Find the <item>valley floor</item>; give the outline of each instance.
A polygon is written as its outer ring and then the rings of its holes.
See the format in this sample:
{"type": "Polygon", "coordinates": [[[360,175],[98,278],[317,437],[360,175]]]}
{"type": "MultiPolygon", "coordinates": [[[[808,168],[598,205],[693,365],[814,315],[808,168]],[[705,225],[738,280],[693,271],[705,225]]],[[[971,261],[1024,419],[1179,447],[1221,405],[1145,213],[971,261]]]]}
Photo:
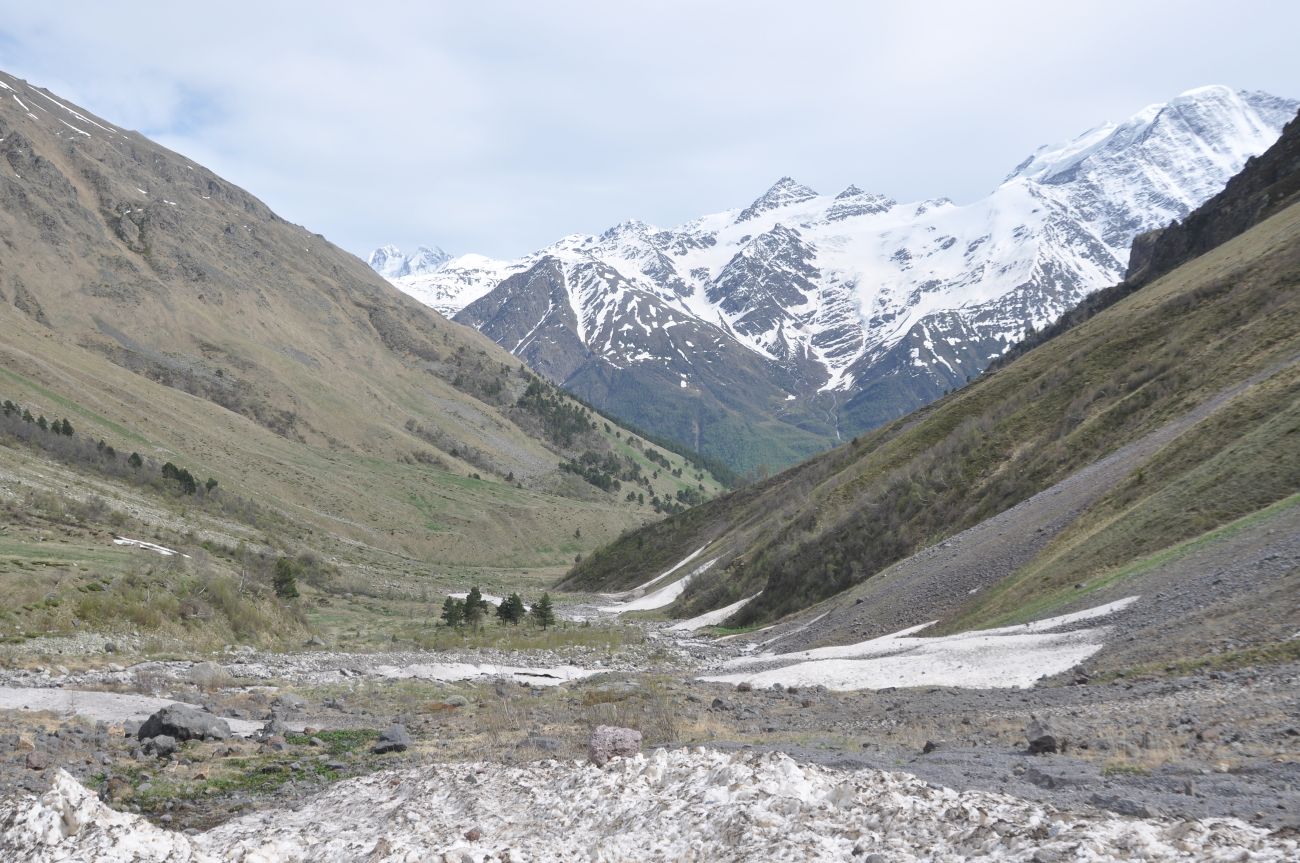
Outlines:
{"type": "MultiPolygon", "coordinates": [[[[1078,848],[1104,848],[1119,835],[1159,859],[1212,859],[1213,848],[1254,843],[1264,859],[1288,859],[1300,827],[1300,662],[1288,661],[1261,668],[1200,667],[1061,679],[1029,689],[930,686],[850,692],[795,686],[754,687],[698,680],[753,653],[745,645],[684,636],[646,621],[644,641],[615,648],[580,645],[528,651],[498,650],[264,653],[234,647],[207,660],[142,660],[107,653],[91,636],[42,643],[41,665],[20,661],[11,647],[0,675],[0,724],[7,753],[0,762],[0,850],[16,854],[22,818],[42,810],[34,802],[65,769],[121,813],[139,813],[158,826],[184,831],[211,854],[216,835],[248,851],[264,841],[300,842],[289,823],[307,822],[352,793],[371,795],[376,820],[415,805],[380,799],[388,781],[436,804],[438,782],[472,782],[474,792],[442,827],[375,832],[379,859],[405,859],[397,849],[462,849],[474,859],[509,844],[529,859],[566,859],[523,841],[528,830],[559,843],[562,821],[540,819],[546,788],[614,782],[609,805],[627,809],[618,826],[567,814],[595,859],[626,859],[634,836],[643,835],[643,859],[683,859],[662,824],[672,800],[655,796],[641,812],[626,802],[611,775],[712,800],[737,794],[730,771],[754,781],[753,800],[736,804],[730,825],[749,819],[752,840],[766,835],[765,814],[775,810],[806,859],[837,859],[857,850],[903,860],[898,835],[938,845],[953,860],[987,846],[990,858],[1026,859],[1038,847],[1069,848],[1033,839],[1024,820],[1000,833],[944,832],[926,804],[963,807],[988,828],[1006,811],[1044,819],[1078,848]],[[158,703],[187,701],[229,718],[238,736],[275,716],[284,726],[230,741],[188,743],[170,760],[147,755],[130,733],[158,703]],[[821,811],[829,798],[867,794],[880,807],[881,782],[912,797],[901,833],[821,811]],[[652,758],[599,772],[583,759],[590,729],[603,723],[638,728],[652,758]],[[1187,819],[1241,818],[1233,827],[1185,827],[1206,841],[1181,852],[1169,829],[1187,819]],[[414,743],[402,754],[372,755],[371,744],[393,721],[405,725],[414,743]],[[1024,727],[1038,719],[1062,742],[1057,753],[1029,755],[1024,727]],[[772,792],[769,779],[778,774],[802,790],[772,792]],[[938,785],[969,795],[934,800],[938,785]],[[461,835],[478,826],[484,842],[467,842],[461,835]],[[515,788],[493,804],[489,788],[515,788]],[[519,782],[543,795],[524,801],[519,782]],[[625,844],[602,844],[602,830],[625,844]],[[903,771],[897,779],[874,771],[903,771]]],[[[715,811],[686,818],[681,829],[717,830],[715,811]]],[[[777,859],[758,850],[732,859],[777,859]]],[[[67,781],[59,799],[79,793],[67,781]]],[[[319,853],[347,856],[334,844],[319,853]]]]}

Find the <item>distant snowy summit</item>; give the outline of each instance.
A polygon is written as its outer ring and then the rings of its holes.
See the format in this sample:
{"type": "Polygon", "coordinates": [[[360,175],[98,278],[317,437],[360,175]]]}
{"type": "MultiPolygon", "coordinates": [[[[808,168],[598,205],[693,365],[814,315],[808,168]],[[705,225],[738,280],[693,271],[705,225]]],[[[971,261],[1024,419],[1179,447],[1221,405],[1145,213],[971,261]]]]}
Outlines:
{"type": "Polygon", "coordinates": [[[409,256],[404,255],[399,248],[393,245],[385,245],[373,251],[367,261],[371,268],[387,279],[395,279],[415,275],[426,275],[439,271],[452,257],[438,247],[419,246],[415,253],[409,256]]]}
{"type": "Polygon", "coordinates": [[[477,254],[468,254],[454,258],[437,246],[419,246],[414,254],[407,256],[395,245],[386,245],[374,250],[367,259],[369,266],[401,290],[450,318],[467,305],[492,290],[504,277],[509,262],[496,261],[477,254]]]}
{"type": "Polygon", "coordinates": [[[1196,88],[1120,122],[1100,125],[1068,142],[1039,148],[985,198],[960,206],[945,198],[904,204],[854,186],[827,196],[784,176],[750,204],[665,229],[630,220],[595,236],[572,235],[511,263],[466,255],[428,273],[389,276],[400,289],[484,332],[543,373],[603,408],[638,409],[636,421],[654,431],[708,448],[705,423],[723,414],[778,418],[799,433],[834,440],[906,413],[975,375],[1031,328],[1043,327],[1088,294],[1122,279],[1134,236],[1181,218],[1217,191],[1253,156],[1271,146],[1300,103],[1268,94],[1212,86],[1196,88]],[[620,405],[620,392],[634,392],[636,404],[620,405]],[[647,393],[674,404],[644,405],[647,393]]]}

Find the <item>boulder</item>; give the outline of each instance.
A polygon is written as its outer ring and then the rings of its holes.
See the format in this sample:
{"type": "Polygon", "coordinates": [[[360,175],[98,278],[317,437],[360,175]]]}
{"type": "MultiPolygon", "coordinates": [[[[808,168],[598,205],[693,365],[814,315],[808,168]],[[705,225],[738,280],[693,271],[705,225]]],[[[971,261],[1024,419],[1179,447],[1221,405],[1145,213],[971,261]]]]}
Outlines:
{"type": "Polygon", "coordinates": [[[178,741],[211,739],[220,740],[228,739],[231,734],[229,726],[223,719],[200,711],[183,704],[173,704],[159,710],[148,718],[140,727],[137,733],[138,739],[144,740],[162,735],[168,735],[178,741]]]}
{"type": "Polygon", "coordinates": [[[1034,755],[1058,752],[1060,748],[1059,741],[1047,726],[1031,715],[1030,720],[1025,727],[1025,734],[1028,741],[1029,753],[1034,755]]]}
{"type": "Polygon", "coordinates": [[[376,754],[381,754],[389,752],[401,752],[407,750],[412,742],[410,735],[402,724],[394,724],[383,732],[371,751],[376,754]]]}
{"type": "Polygon", "coordinates": [[[588,746],[588,757],[592,764],[602,767],[614,757],[625,757],[637,754],[641,750],[642,736],[640,732],[630,728],[610,726],[597,726],[592,732],[588,746]]]}
{"type": "Polygon", "coordinates": [[[290,731],[282,720],[274,714],[262,727],[256,735],[263,739],[275,736],[285,737],[290,731]]]}
{"type": "Polygon", "coordinates": [[[281,710],[289,712],[303,710],[306,706],[306,701],[301,697],[292,693],[281,693],[272,701],[272,706],[281,710]]]}
{"type": "Polygon", "coordinates": [[[37,750],[27,753],[25,760],[25,765],[28,769],[35,770],[45,770],[48,766],[49,762],[48,757],[45,753],[37,750]]]}
{"type": "Polygon", "coordinates": [[[146,750],[160,758],[168,757],[176,752],[178,748],[178,742],[174,737],[164,734],[160,734],[150,739],[146,744],[146,750]]]}

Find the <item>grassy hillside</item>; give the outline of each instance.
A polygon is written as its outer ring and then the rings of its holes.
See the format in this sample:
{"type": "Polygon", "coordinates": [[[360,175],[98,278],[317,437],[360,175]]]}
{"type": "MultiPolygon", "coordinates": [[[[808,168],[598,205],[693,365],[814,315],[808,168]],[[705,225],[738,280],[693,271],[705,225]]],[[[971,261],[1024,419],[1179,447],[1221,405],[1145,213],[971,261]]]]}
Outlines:
{"type": "Polygon", "coordinates": [[[744,625],[770,620],[839,593],[906,557],[1016,504],[1257,375],[1261,381],[1232,395],[1212,415],[1133,468],[1127,480],[1092,506],[1054,540],[1044,555],[963,612],[961,625],[995,623],[1076,583],[1259,510],[1300,490],[1300,418],[1295,414],[1300,336],[1300,209],[1292,206],[1212,251],[1184,265],[934,405],[768,480],[622,538],[573,569],[562,585],[587,589],[632,585],[705,544],[723,561],[689,588],[673,611],[684,615],[763,591],[729,622],[744,625]]]}
{"type": "MultiPolygon", "coordinates": [[[[101,545],[108,555],[115,526],[161,533],[188,552],[198,535],[232,547],[241,542],[277,556],[309,552],[329,558],[347,582],[418,597],[420,579],[548,577],[619,532],[660,517],[653,499],[666,511],[714,495],[723,487],[706,469],[635,436],[541,382],[491,341],[400,294],[357,259],[301,227],[284,222],[257,199],[189,160],[2,73],[9,97],[0,104],[0,264],[0,395],[38,416],[70,420],[77,441],[102,442],[119,456],[117,465],[42,445],[19,427],[0,434],[0,491],[8,502],[36,494],[77,507],[92,494],[102,501],[134,501],[131,509],[92,507],[90,523],[56,514],[11,542],[38,543],[43,531],[101,545]],[[209,501],[130,480],[120,465],[133,451],[154,472],[170,462],[219,485],[209,501]],[[600,487],[561,464],[603,458],[611,480],[600,487]]],[[[242,567],[228,557],[217,569],[229,575],[242,567]]]]}

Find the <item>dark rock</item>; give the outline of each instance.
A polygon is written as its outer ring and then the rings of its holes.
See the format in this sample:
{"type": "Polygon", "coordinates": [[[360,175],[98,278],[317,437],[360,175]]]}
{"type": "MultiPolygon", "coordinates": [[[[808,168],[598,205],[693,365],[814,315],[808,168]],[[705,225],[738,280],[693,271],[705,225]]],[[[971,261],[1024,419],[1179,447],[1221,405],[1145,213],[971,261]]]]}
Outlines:
{"type": "Polygon", "coordinates": [[[939,744],[933,741],[927,741],[924,745],[922,751],[923,754],[930,754],[939,748],[939,744]]]}
{"type": "Polygon", "coordinates": [[[474,842],[479,841],[482,835],[480,828],[475,827],[465,832],[464,836],[467,841],[474,842]]]}
{"type": "Polygon", "coordinates": [[[720,698],[715,698],[711,704],[711,709],[715,710],[724,711],[733,710],[732,705],[727,702],[724,699],[720,698]]]}
{"type": "Polygon", "coordinates": [[[1036,754],[1057,753],[1060,748],[1058,739],[1048,728],[1035,717],[1031,716],[1029,723],[1025,726],[1025,734],[1028,741],[1030,754],[1036,754]]]}
{"type": "Polygon", "coordinates": [[[32,751],[27,754],[25,761],[25,765],[28,769],[35,770],[45,770],[49,764],[48,756],[44,752],[38,751],[32,751]]]}
{"type": "Polygon", "coordinates": [[[257,736],[264,739],[274,736],[278,736],[283,737],[288,734],[288,728],[278,716],[273,715],[262,727],[258,732],[257,736]]]}
{"type": "Polygon", "coordinates": [[[280,708],[289,711],[303,710],[306,706],[306,701],[301,697],[291,693],[281,693],[272,701],[272,706],[280,708]]]}
{"type": "Polygon", "coordinates": [[[168,735],[179,741],[212,739],[221,740],[229,739],[231,732],[228,724],[220,718],[194,709],[182,704],[173,704],[161,709],[152,715],[142,724],[137,733],[138,739],[143,740],[161,735],[168,735]]]}
{"type": "Polygon", "coordinates": [[[1130,799],[1112,795],[1095,794],[1089,798],[1089,803],[1096,807],[1108,810],[1114,813],[1131,817],[1146,818],[1151,817],[1152,812],[1143,805],[1130,799]]]}
{"type": "Polygon", "coordinates": [[[392,724],[380,737],[371,750],[374,754],[381,754],[389,752],[400,752],[405,751],[410,747],[412,740],[406,728],[400,724],[392,724]]]}
{"type": "Polygon", "coordinates": [[[591,763],[602,767],[614,757],[624,757],[634,755],[640,751],[642,740],[642,734],[635,729],[611,726],[597,726],[593,731],[588,743],[588,756],[591,763]]]}
{"type": "Polygon", "coordinates": [[[118,649],[115,643],[111,642],[106,642],[103,647],[104,653],[116,653],[118,649]]]}
{"type": "Polygon", "coordinates": [[[176,739],[169,735],[162,734],[149,739],[146,743],[146,750],[161,758],[170,756],[176,752],[178,748],[178,743],[176,739]]]}
{"type": "Polygon", "coordinates": [[[738,683],[735,688],[737,692],[748,692],[752,691],[752,685],[747,681],[743,681],[738,683]]]}

